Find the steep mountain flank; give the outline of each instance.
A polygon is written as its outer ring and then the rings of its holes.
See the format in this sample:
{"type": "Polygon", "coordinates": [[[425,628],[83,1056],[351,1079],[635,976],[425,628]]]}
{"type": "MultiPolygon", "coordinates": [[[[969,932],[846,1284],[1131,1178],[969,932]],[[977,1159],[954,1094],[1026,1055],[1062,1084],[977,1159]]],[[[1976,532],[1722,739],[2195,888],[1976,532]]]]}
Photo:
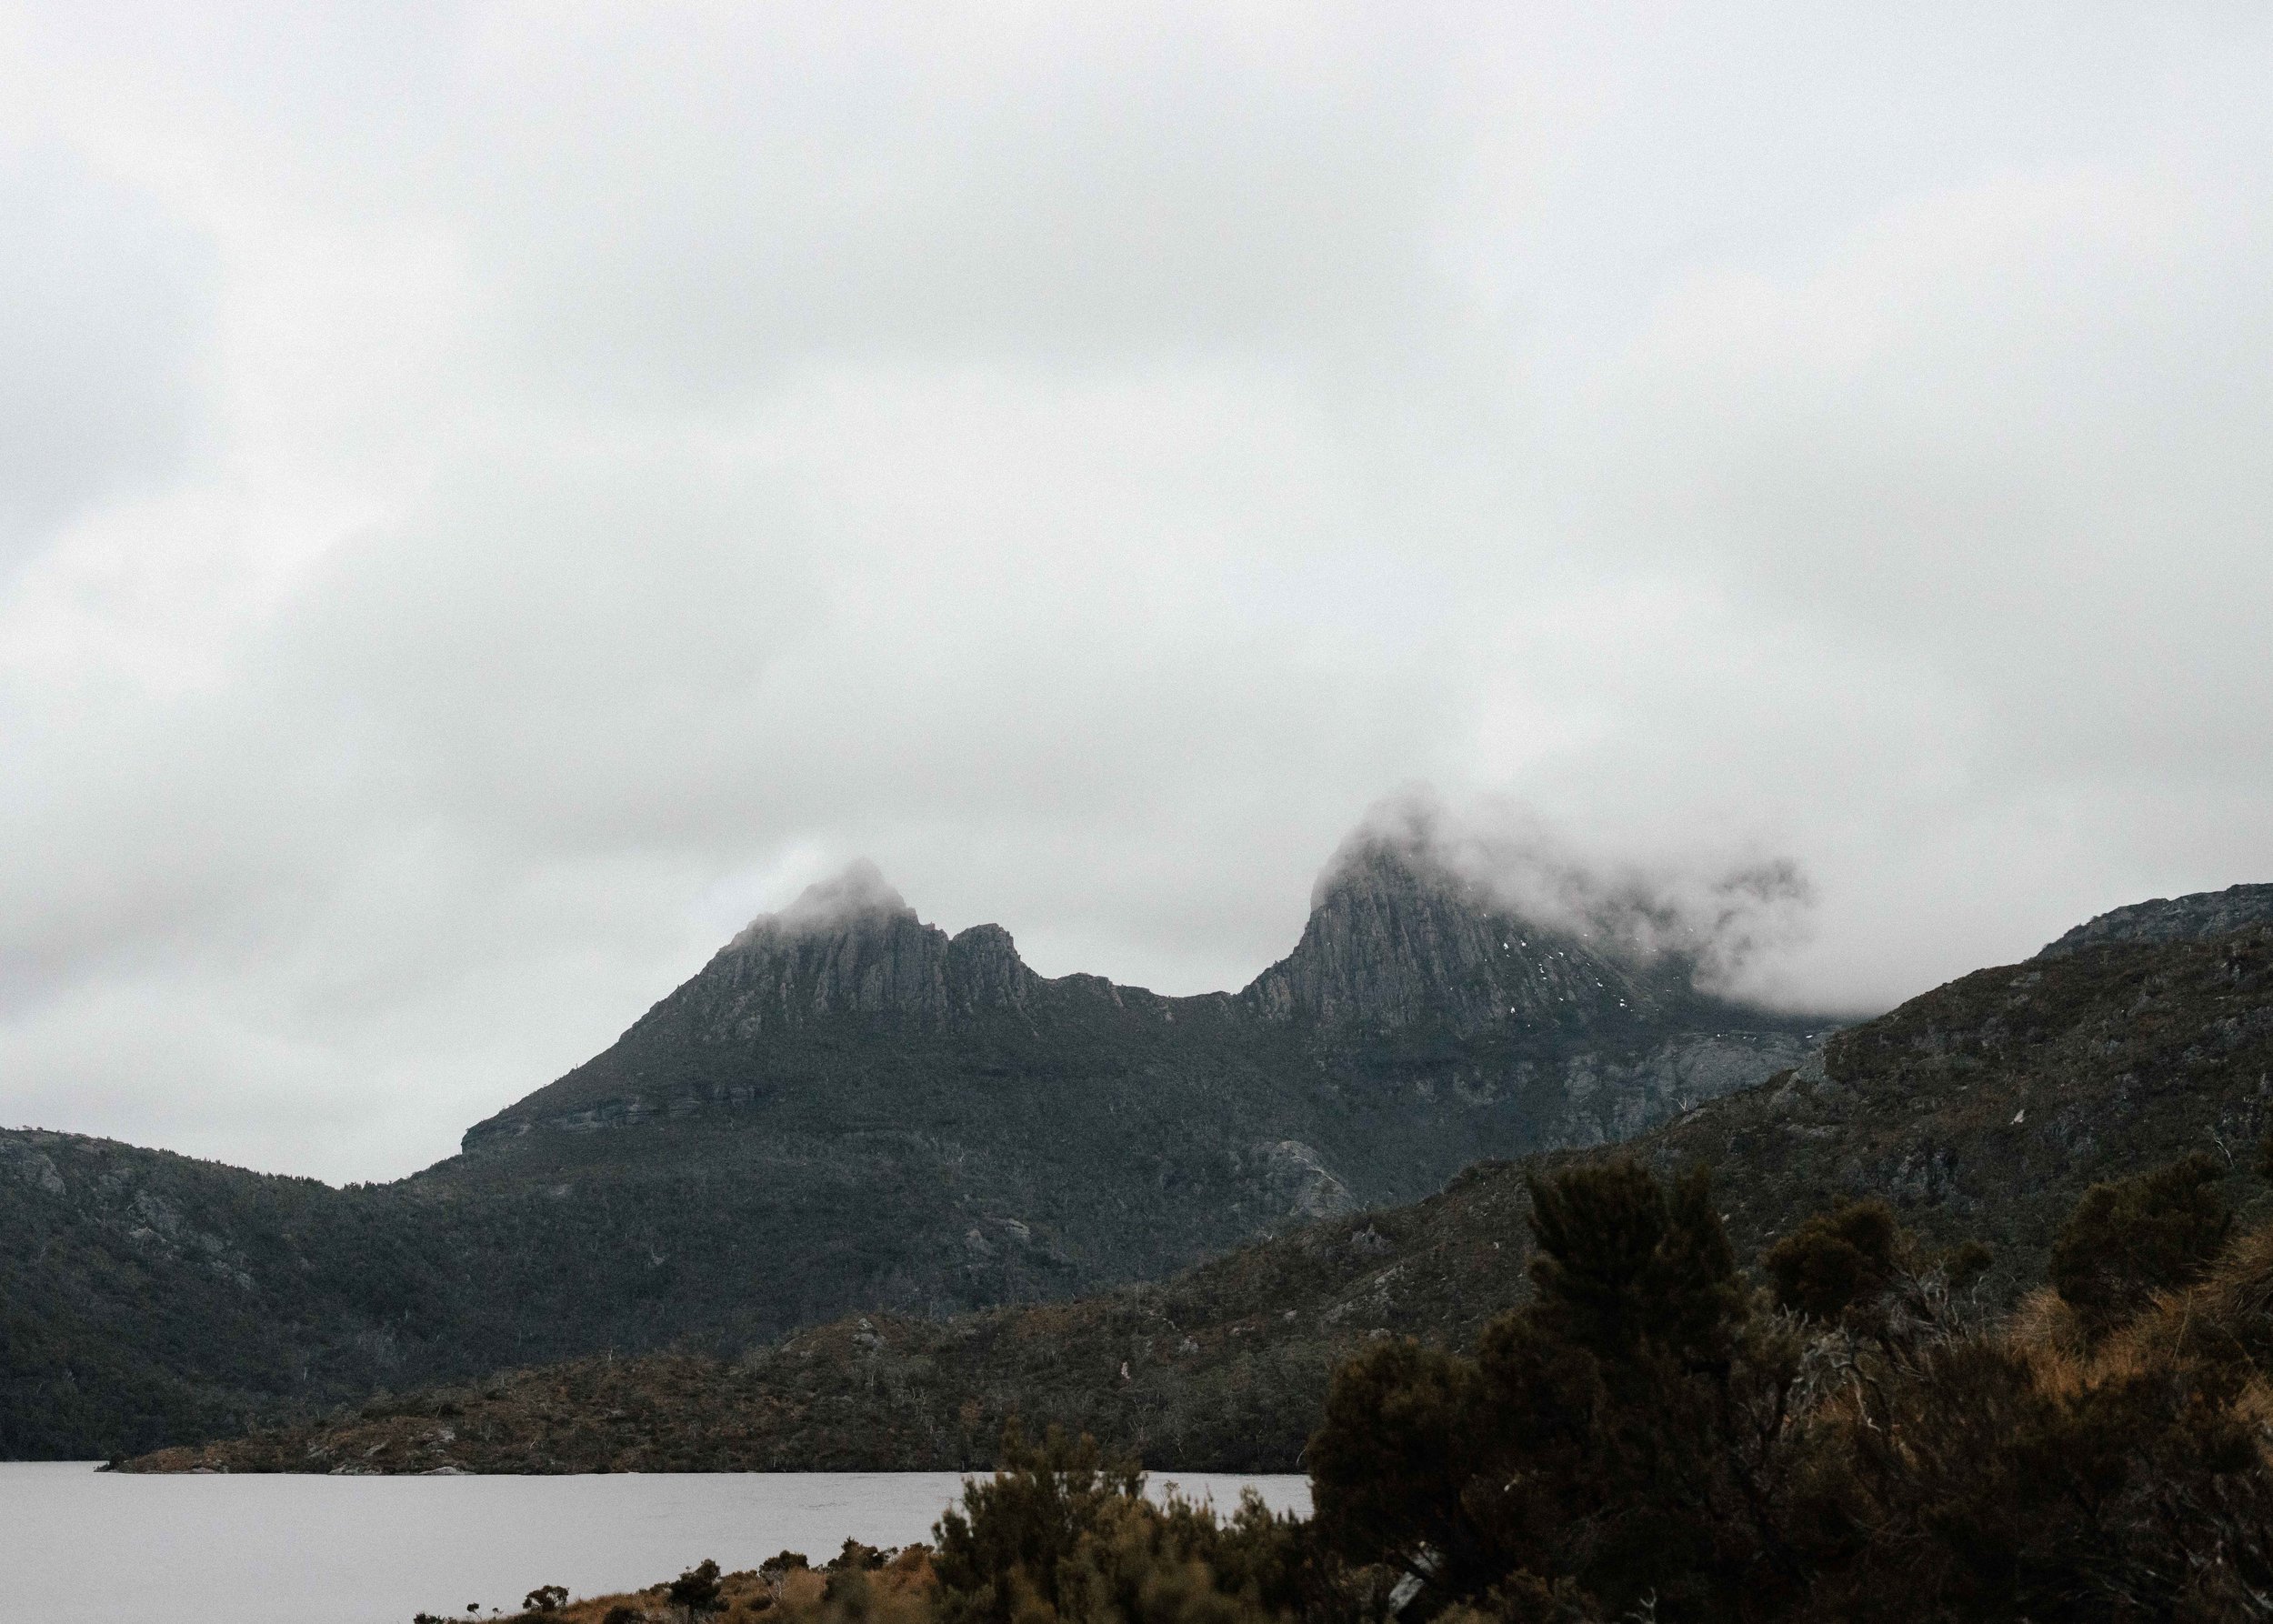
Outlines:
{"type": "Polygon", "coordinates": [[[1622,962],[1568,931],[1550,931],[1507,910],[1480,883],[1420,862],[1395,845],[1367,840],[1340,860],[1321,889],[1297,949],[1244,989],[1239,1002],[1267,1019],[1374,1033],[1434,1028],[1465,1037],[1509,1028],[1575,1034],[1627,1029],[1641,1022],[1712,1022],[1728,1013],[1694,992],[1692,961],[1671,955],[1648,963],[1622,962]]]}
{"type": "Polygon", "coordinates": [[[1297,949],[1241,992],[1170,998],[1090,976],[1037,977],[998,926],[947,934],[925,923],[865,865],[753,925],[596,1058],[468,1130],[463,1154],[395,1186],[344,1191],[274,1180],[82,1140],[24,1139],[25,1154],[85,1168],[0,1183],[0,1237],[35,1261],[9,1284],[8,1308],[71,1332],[19,1372],[0,1371],[0,1450],[103,1453],[183,1438],[274,1403],[306,1404],[587,1352],[686,1346],[736,1350],[852,1311],[927,1319],[990,1305],[1060,1298],[1171,1272],[1248,1240],[1330,1215],[1417,1198],[1475,1159],[1615,1139],[1807,1058],[1829,1023],[1745,1008],[1697,993],[1685,959],[1644,963],[1517,916],[1427,855],[1378,842],[1356,845],[1329,876],[1297,949]],[[165,1255],[139,1234],[144,1199],[199,1216],[165,1255]]]}
{"type": "MultiPolygon", "coordinates": [[[[1171,998],[1087,976],[1037,977],[996,926],[947,935],[921,922],[872,870],[856,871],[752,927],[593,1061],[468,1131],[466,1154],[420,1178],[458,1198],[541,1188],[633,1209],[676,1328],[746,1342],[854,1306],[922,1315],[1085,1290],[1167,1272],[1257,1235],[1325,1214],[1417,1198],[1477,1158],[1614,1138],[1804,1058],[1826,1023],[1747,1010],[1697,994],[1684,962],[1632,965],[1507,914],[1448,870],[1382,845],[1339,864],[1295,951],[1241,993],[1171,998]]],[[[544,1319],[626,1346],[653,1345],[651,1329],[586,1294],[546,1299],[544,1319]]]]}
{"type": "MultiPolygon", "coordinates": [[[[1524,1168],[1482,1163],[1418,1204],[1318,1222],[1149,1285],[1128,1286],[1075,1302],[929,1319],[852,1316],[726,1361],[681,1355],[556,1366],[363,1406],[328,1420],[141,1462],[145,1469],[354,1471],[959,1468],[986,1463],[1006,1414],[1087,1430],[1162,1469],[1296,1470],[1333,1364],[1372,1338],[1396,1334],[1460,1345],[1523,1293],[1529,1242],[1524,1168]]],[[[2273,926],[2208,942],[2112,944],[1965,977],[1834,1038],[1808,1063],[1686,1114],[1617,1150],[1561,1151],[1548,1159],[1633,1153],[1664,1172],[1708,1163],[1738,1256],[1747,1259],[1800,1219],[1851,1196],[1881,1196],[1929,1243],[1987,1239],[1997,1261],[1978,1289],[1988,1308],[2042,1280],[2052,1235],[2088,1187],[2206,1148],[2233,1154],[2225,1197],[2252,1218],[2270,1206],[2247,1154],[2273,1122],[2273,926]]]]}

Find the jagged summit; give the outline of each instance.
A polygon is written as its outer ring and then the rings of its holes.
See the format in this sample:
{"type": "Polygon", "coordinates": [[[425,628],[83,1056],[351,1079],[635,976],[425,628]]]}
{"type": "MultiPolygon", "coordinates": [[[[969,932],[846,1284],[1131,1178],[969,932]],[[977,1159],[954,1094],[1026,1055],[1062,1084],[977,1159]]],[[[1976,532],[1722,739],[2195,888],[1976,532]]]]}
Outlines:
{"type": "MultiPolygon", "coordinates": [[[[1650,1018],[1689,998],[1689,964],[1671,956],[1639,964],[1579,927],[1548,926],[1526,917],[1419,840],[1369,830],[1352,838],[1322,872],[1303,936],[1292,952],[1251,982],[1236,1002],[1262,1019],[1389,1032],[1436,1026],[1466,1035],[1497,1028],[1561,1029],[1650,1018]]],[[[996,924],[974,927],[951,938],[923,921],[871,863],[863,861],[809,888],[785,911],[756,919],[686,989],[711,1019],[746,1038],[842,1016],[898,1016],[937,1027],[995,1007],[1025,1009],[1043,980],[1020,961],[1008,933],[996,924]]],[[[1138,991],[1080,976],[1065,983],[1113,995],[1138,991]]]]}
{"type": "Polygon", "coordinates": [[[698,976],[650,1014],[690,1015],[714,1034],[750,1038],[839,1017],[891,1017],[936,1027],[978,1008],[1023,1006],[1039,978],[1021,962],[1009,933],[996,924],[972,927],[951,938],[937,927],[926,924],[871,862],[863,859],[806,890],[784,912],[761,917],[733,939],[698,976]]]}
{"type": "Polygon", "coordinates": [[[1587,920],[1555,927],[1525,916],[1426,841],[1375,830],[1353,837],[1322,876],[1301,940],[1240,993],[1171,998],[1087,974],[1043,978],[1024,964],[1007,930],[989,923],[950,936],[922,919],[871,864],[858,863],[751,925],[600,1055],[466,1132],[467,1149],[547,1128],[578,1130],[722,1109],[755,1109],[760,1098],[829,1099],[812,1079],[851,1064],[886,1092],[937,1086],[956,1098],[967,1078],[1167,1075],[1241,1069],[1254,1088],[1297,1087],[1298,1116],[1343,1108],[1317,1092],[1320,1057],[1342,1063],[1367,1045],[1413,1035],[1492,1046],[1495,1056],[1458,1083],[1477,1098],[1501,1098],[1522,1066],[1618,1054],[1618,1067],[1649,1066],[1652,1081],[1600,1108],[1620,1132],[1657,1108],[1667,1088],[1711,1093],[1754,1078],[1767,1057],[1802,1042],[1811,1022],[1737,1008],[1694,992],[1688,957],[1639,953],[1587,920]],[[1511,1039],[1532,1058],[1503,1053],[1511,1039]]]}
{"type": "Polygon", "coordinates": [[[1648,1018],[1689,997],[1688,966],[1671,957],[1637,967],[1590,943],[1583,932],[1547,927],[1524,917],[1423,846],[1391,836],[1368,833],[1346,847],[1321,878],[1302,938],[1289,957],[1265,971],[1240,997],[1266,1018],[1390,1031],[1437,1025],[1465,1035],[1503,1026],[1527,1029],[1575,1028],[1648,1018]]]}
{"type": "Polygon", "coordinates": [[[2039,959],[2063,957],[2094,946],[2115,942],[2157,944],[2218,937],[2253,926],[2273,923],[2273,884],[2238,884],[2219,891],[2195,893],[2174,898],[2156,898],[2112,909],[2068,930],[2035,955],[2039,959]]]}

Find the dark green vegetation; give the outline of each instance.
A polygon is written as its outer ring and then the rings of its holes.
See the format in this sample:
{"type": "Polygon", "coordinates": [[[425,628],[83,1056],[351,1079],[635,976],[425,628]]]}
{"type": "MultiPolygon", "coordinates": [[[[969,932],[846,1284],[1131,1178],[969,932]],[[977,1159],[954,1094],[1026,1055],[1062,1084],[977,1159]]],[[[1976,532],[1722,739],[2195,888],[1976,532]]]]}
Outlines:
{"type": "Polygon", "coordinates": [[[1798,1280],[1846,1279],[1845,1302],[1752,1292],[1743,1280],[1702,1172],[1665,1187],[1633,1163],[1575,1168],[1536,1188],[1532,1300],[1487,1326],[1472,1358],[1393,1342],[1341,1368],[1311,1451],[1319,1546],[1354,1565],[1384,1564],[1419,1582],[1425,1614],[1455,1606],[1505,1619],[2238,1619],[2273,1613],[2272,1227],[2204,1262],[2156,1246],[2161,1218],[2201,1209],[2204,1187],[2146,1175],[2116,1190],[2118,1229],[2170,1268],[2138,1282],[2161,1293],[2088,1347],[2072,1299],[2045,1296],[2018,1325],[1987,1326],[1964,1289],[1966,1271],[1885,1225],[1883,1209],[1847,1208],[1807,1230],[1798,1280]]]}
{"type": "Polygon", "coordinates": [[[1657,1618],[1791,1624],[2036,1619],[2064,1624],[2214,1623],[2273,1616],[2273,1225],[2223,1238],[2208,1259],[2158,1245],[2166,1225],[2218,1207],[2205,1182],[2158,1169],[2092,1188],[2061,1240],[2089,1228],[2124,1247],[2148,1297],[2141,1312],[2091,1336],[2070,1298],[2038,1289],[2018,1316],[1992,1323],[1973,1287],[1988,1255],[1977,1243],[1937,1251],[1869,1199],[1809,1216],[1771,1248],[1774,1290],[1747,1281],[1702,1168],[1664,1181],[1636,1162],[1611,1157],[1530,1179],[1531,1298],[1487,1323],[1471,1356],[1399,1338],[1382,1340],[1337,1369],[1309,1454],[1316,1518],[1274,1517],[1250,1499],[1227,1519],[1175,1498],[1147,1502],[1135,1468],[1054,1429],[1038,1448],[1006,1426],[994,1478],[969,1483],[926,1547],[888,1555],[849,1543],[823,1576],[793,1552],[735,1575],[708,1563],[634,1597],[591,1599],[568,1609],[578,1624],[704,1618],[816,1624],[1380,1624],[1390,1618],[1460,1624],[1596,1624],[1657,1618]]]}
{"type": "Polygon", "coordinates": [[[2233,1218],[2218,1188],[2226,1169],[2213,1154],[2197,1151],[2162,1168],[2093,1187],[2062,1229],[2052,1249],[2050,1277],[2059,1295],[2074,1309],[2086,1334],[2096,1339],[2147,1310],[2157,1292],[2191,1285],[2208,1272],[2229,1238],[2233,1218]]]}
{"type": "Polygon", "coordinates": [[[464,1154],[393,1186],[338,1190],[63,1135],[0,1133],[0,1456],[125,1454],[511,1366],[668,1348],[731,1357],[852,1312],[893,1317],[893,1337],[936,1338],[955,1312],[1066,1298],[1156,1277],[1321,1217],[1420,1198],[1477,1158],[1617,1139],[1808,1055],[1822,1024],[1735,1007],[1696,991],[1689,957],[1612,952],[1614,917],[1549,933],[1514,917],[1428,857],[1378,843],[1356,846],[1324,887],[1297,948],[1241,993],[1170,999],[1090,977],[1036,977],[995,926],[947,936],[921,923],[871,872],[853,875],[746,932],[600,1057],[469,1131],[464,1154]]]}
{"type": "MultiPolygon", "coordinates": [[[[1415,1205],[1321,1221],[1148,1285],[1123,1287],[1074,1302],[931,1318],[845,1318],[736,1358],[590,1359],[369,1404],[312,1426],[277,1429],[151,1463],[237,1469],[569,1470],[605,1467],[816,1469],[958,1467],[986,1461],[1006,1415],[1096,1436],[1112,1450],[1176,1469],[1294,1469],[1325,1408],[1330,1370],[1376,1342],[1409,1337],[1443,1351],[1474,1348],[1487,1323],[1526,1295],[1532,1246],[1530,1173],[1598,1160],[1608,1152],[1561,1151],[1528,1168],[1484,1162],[1415,1205]]],[[[2101,1224],[2090,1248],[2119,1299],[2137,1305],[2141,1280],[2182,1280],[2221,1221],[2210,1201],[2254,1214],[2265,1201],[2252,1170],[2273,1109],[2273,927],[2208,943],[2110,946],[1966,977],[1834,1038],[1820,1059],[1641,1134],[1623,1150],[1667,1178],[1700,1165],[1714,1168],[1714,1203],[1734,1254],[1801,1308],[1825,1315],[1887,1288],[1903,1258],[1941,1258],[1985,1309],[2006,1307],[2049,1278],[2056,1251],[2077,1254],[2076,1224],[2101,1224]],[[2198,1149],[2213,1160],[2104,1196],[2092,1188],[2178,1162],[2198,1149]]]]}

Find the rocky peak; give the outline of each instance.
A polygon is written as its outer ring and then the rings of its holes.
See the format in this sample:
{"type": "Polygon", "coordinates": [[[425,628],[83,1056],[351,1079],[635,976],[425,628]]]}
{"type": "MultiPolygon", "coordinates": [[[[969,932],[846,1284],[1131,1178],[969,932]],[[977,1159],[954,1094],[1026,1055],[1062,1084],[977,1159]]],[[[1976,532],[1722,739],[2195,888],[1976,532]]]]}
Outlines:
{"type": "Polygon", "coordinates": [[[787,909],[755,920],[673,999],[695,1007],[705,1024],[746,1038],[842,1016],[896,1018],[934,1027],[983,1007],[1024,1005],[1036,978],[1019,959],[1010,936],[997,925],[976,926],[951,939],[936,927],[925,924],[873,865],[864,860],[806,889],[787,909]]]}
{"type": "Polygon", "coordinates": [[[2112,909],[2069,930],[2034,956],[2039,959],[2061,957],[2090,947],[2115,942],[2156,944],[2215,938],[2257,925],[2273,923],[2273,884],[2234,885],[2221,891],[2191,894],[2174,898],[2157,898],[2112,909]]]}
{"type": "Polygon", "coordinates": [[[1645,1017],[1687,988],[1686,967],[1668,963],[1639,970],[1593,947],[1582,932],[1543,927],[1517,915],[1474,879],[1463,876],[1423,847],[1369,835],[1345,849],[1321,879],[1303,936],[1292,954],[1257,977],[1240,997],[1267,1018],[1391,1031],[1435,1026],[1467,1035],[1500,1026],[1521,1029],[1567,1028],[1645,1017]]]}
{"type": "Polygon", "coordinates": [[[946,946],[946,987],[951,1007],[962,1010],[993,1007],[1025,1007],[1039,978],[1021,960],[1009,932],[997,924],[974,925],[948,940],[946,946]]]}

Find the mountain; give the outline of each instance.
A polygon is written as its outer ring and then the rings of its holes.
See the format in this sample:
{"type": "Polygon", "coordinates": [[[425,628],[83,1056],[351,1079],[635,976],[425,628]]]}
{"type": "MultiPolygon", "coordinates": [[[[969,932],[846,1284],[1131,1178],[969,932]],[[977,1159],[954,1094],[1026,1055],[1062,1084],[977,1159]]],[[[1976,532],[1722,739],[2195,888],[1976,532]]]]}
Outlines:
{"type": "Polygon", "coordinates": [[[1317,1218],[1418,1198],[1475,1159],[1612,1140],[1805,1058],[1831,1022],[1743,1007],[1698,991],[1687,957],[1637,957],[1582,925],[1556,927],[1512,909],[1426,848],[1372,837],[1353,841],[1322,880],[1296,948],[1240,992],[1172,998],[1087,975],[1036,976],[999,926],[947,934],[923,922],[870,867],[859,866],[750,927],[594,1059],[468,1129],[461,1154],[395,1185],[334,1190],[64,1135],[0,1134],[0,1313],[15,1330],[0,1354],[0,1454],[81,1454],[145,1449],[239,1424],[253,1415],[589,1352],[684,1347],[735,1351],[853,1311],[934,1318],[986,1306],[1066,1298],[1154,1277],[1317,1218]]]}
{"type": "Polygon", "coordinates": [[[1828,1023],[1744,1008],[1698,993],[1686,960],[1635,963],[1517,917],[1427,854],[1378,841],[1356,843],[1327,877],[1295,950],[1240,992],[1172,998],[1092,976],[1038,977],[999,926],[948,934],[923,922],[872,868],[859,867],[751,926],[598,1057],[469,1130],[463,1153],[413,1182],[449,1199],[555,1198],[588,1258],[635,1244],[631,1282],[604,1267],[547,1284],[525,1315],[586,1346],[646,1347],[691,1333],[741,1346],[854,1308],[927,1316],[1155,1278],[1255,1236],[1319,1216],[1416,1198],[1477,1158],[1622,1138],[1691,1102],[1762,1077],[1807,1055],[1828,1023]]]}
{"type": "Polygon", "coordinates": [[[1157,1048],[1187,1065],[1240,1049],[1277,1061],[1291,1045],[1327,1054],[1377,1056],[1400,1075],[1461,1077],[1471,1093],[1526,1086],[1544,1066],[1571,1077],[1582,1059],[1627,1067],[1618,1078],[1644,1098],[1568,1117],[1569,1132],[1611,1134],[1681,1092],[1717,1091],[1731,1072],[1757,1072],[1757,1038],[1823,1031],[1825,1018],[1777,1017],[1697,994],[1690,961],[1675,956],[1636,965],[1520,918],[1424,854],[1369,840],[1337,860],[1294,951],[1238,993],[1171,998],[1082,974],[1046,980],[1027,968],[1000,926],[979,925],[953,937],[923,923],[868,864],[811,889],[784,914],[760,918],[599,1057],[470,1129],[463,1144],[469,1155],[534,1132],[578,1132],[773,1107],[853,1048],[860,1064],[898,1064],[913,1048],[931,1065],[976,1063],[981,1076],[1003,1078],[1031,1058],[1055,1070],[1117,1073],[1116,1054],[1061,1052],[1064,1041],[1157,1048]]]}
{"type": "Polygon", "coordinates": [[[2273,923],[2273,884],[2237,885],[2221,891],[2197,893],[2175,898],[2158,898],[2113,909],[2074,927],[2039,951],[2038,959],[2061,957],[2091,946],[2114,942],[2160,943],[2216,937],[2252,926],[2273,923]]]}
{"type": "MultiPolygon", "coordinates": [[[[366,1404],[327,1419],[140,1462],[144,1469],[320,1470],[952,1469],[986,1463],[1006,1416],[1085,1430],[1159,1469],[1293,1471],[1319,1417],[1330,1368],[1373,1338],[1403,1334],[1457,1346],[1524,1293],[1529,1245],[1526,1167],[1487,1161],[1417,1204],[1324,1219],[1152,1284],[1126,1286],[1074,1302],[931,1319],[853,1315],[726,1361],[684,1354],[572,1362],[366,1404]]],[[[1664,1172],[1707,1163],[1732,1240],[1746,1260],[1802,1218],[1853,1197],[1882,1196],[1929,1245],[1986,1239],[1997,1260],[1976,1291],[1993,1308],[2043,1280],[2052,1236],[2088,1187],[2204,1149],[2228,1156],[2224,1197],[2253,1221],[2273,1207],[2250,1162],[2273,1118],[2273,924],[2208,940],[2115,942],[1968,975],[1837,1036],[1803,1064],[1646,1132],[1625,1147],[1556,1152],[1545,1163],[1629,1153],[1664,1172]]]]}

